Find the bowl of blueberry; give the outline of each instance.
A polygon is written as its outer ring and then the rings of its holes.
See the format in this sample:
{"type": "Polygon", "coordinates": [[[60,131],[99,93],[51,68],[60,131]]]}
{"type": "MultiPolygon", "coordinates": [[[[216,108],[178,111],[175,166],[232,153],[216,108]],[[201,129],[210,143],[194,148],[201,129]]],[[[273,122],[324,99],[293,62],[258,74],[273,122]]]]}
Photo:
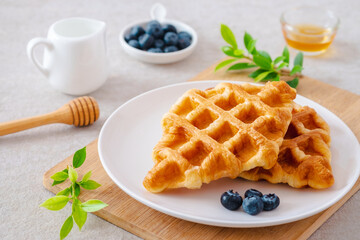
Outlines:
{"type": "Polygon", "coordinates": [[[121,31],[119,38],[122,47],[129,55],[141,61],[156,64],[163,64],[176,62],[182,60],[190,55],[194,50],[197,44],[197,35],[194,29],[188,25],[179,21],[165,19],[166,14],[166,10],[164,6],[158,3],[152,7],[152,8],[150,13],[152,20],[145,20],[130,24],[121,31]]]}

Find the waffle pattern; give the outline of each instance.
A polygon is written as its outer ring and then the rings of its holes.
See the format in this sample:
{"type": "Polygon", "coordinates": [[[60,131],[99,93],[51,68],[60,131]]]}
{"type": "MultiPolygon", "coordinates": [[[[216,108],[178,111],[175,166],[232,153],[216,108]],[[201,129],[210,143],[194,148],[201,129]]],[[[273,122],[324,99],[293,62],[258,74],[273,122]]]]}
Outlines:
{"type": "Polygon", "coordinates": [[[184,187],[192,189],[200,188],[202,184],[224,177],[236,178],[240,172],[259,166],[268,169],[274,166],[284,136],[291,119],[291,113],[296,92],[285,83],[285,82],[268,82],[265,86],[255,86],[248,84],[241,85],[226,83],[220,83],[215,88],[204,91],[193,89],[186,92],[172,107],[168,113],[164,115],[162,122],[163,136],[153,150],[153,160],[155,164],[144,179],[143,184],[146,189],[152,192],[160,192],[168,188],[175,188],[184,187]]]}
{"type": "Polygon", "coordinates": [[[334,183],[334,179],[330,163],[331,159],[330,144],[330,131],[329,127],[323,119],[316,113],[314,109],[307,107],[303,107],[296,105],[293,111],[293,117],[280,150],[278,160],[274,167],[268,170],[258,167],[246,172],[240,173],[240,177],[250,180],[256,181],[264,179],[272,183],[288,183],[291,187],[299,188],[307,186],[317,189],[329,188],[334,183]]]}

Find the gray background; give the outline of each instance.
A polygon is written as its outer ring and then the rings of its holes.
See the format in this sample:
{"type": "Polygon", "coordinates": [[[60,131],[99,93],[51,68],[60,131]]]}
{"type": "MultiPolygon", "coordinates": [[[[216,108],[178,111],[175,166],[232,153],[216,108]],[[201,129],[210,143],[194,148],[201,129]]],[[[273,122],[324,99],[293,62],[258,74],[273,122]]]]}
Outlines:
{"type": "MultiPolygon", "coordinates": [[[[164,1],[168,11],[168,17],[186,22],[195,28],[199,36],[199,45],[191,57],[179,63],[164,65],[152,65],[139,62],[126,55],[120,47],[118,40],[118,34],[123,27],[131,22],[149,17],[149,10],[154,1],[100,1],[58,0],[8,1],[0,0],[0,122],[49,112],[54,110],[73,98],[52,89],[43,75],[31,64],[26,55],[26,44],[32,37],[45,37],[49,27],[53,22],[66,17],[79,16],[99,19],[107,22],[107,44],[111,70],[109,78],[102,88],[91,94],[98,100],[101,110],[101,117],[93,126],[86,128],[77,128],[65,125],[46,126],[0,138],[0,239],[57,239],[61,226],[71,211],[69,204],[60,212],[53,212],[37,207],[40,203],[54,195],[43,188],[42,179],[44,172],[97,137],[104,122],[115,109],[127,100],[148,90],[166,85],[185,81],[223,57],[220,48],[224,43],[220,36],[219,30],[220,22],[230,26],[239,39],[247,29],[258,41],[258,47],[269,51],[271,55],[280,54],[285,43],[282,36],[279,21],[281,11],[299,5],[298,1],[283,0],[279,1],[211,1],[207,0],[189,1],[164,1]]],[[[356,0],[341,1],[316,1],[316,4],[332,9],[341,19],[340,29],[331,48],[323,55],[316,57],[306,57],[304,61],[304,74],[355,93],[360,94],[359,74],[360,75],[359,40],[360,2],[356,0]]],[[[360,239],[358,234],[360,214],[360,195],[358,192],[309,239],[360,239]]],[[[74,227],[68,239],[139,239],[133,235],[95,216],[90,214],[82,232],[74,227]]],[[[303,1],[302,4],[314,4],[315,1],[303,1]]]]}

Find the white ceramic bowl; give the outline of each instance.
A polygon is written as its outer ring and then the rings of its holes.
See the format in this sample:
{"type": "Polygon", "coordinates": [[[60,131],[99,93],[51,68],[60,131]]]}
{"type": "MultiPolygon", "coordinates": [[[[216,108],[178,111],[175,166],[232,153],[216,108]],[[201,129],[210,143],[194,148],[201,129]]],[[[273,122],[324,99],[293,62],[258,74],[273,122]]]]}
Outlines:
{"type": "Polygon", "coordinates": [[[126,34],[130,33],[131,28],[136,25],[141,25],[145,30],[146,24],[152,19],[137,22],[130,24],[124,28],[121,32],[119,36],[120,43],[124,50],[131,56],[141,61],[149,63],[158,64],[164,64],[176,62],[182,60],[190,55],[194,50],[197,44],[198,40],[197,34],[193,28],[186,24],[179,21],[173,20],[169,20],[167,19],[163,21],[158,21],[162,24],[171,24],[176,27],[178,32],[185,31],[189,33],[192,37],[192,41],[190,45],[186,48],[175,52],[165,53],[154,53],[141,50],[135,48],[131,46],[126,42],[124,38],[126,34]]]}

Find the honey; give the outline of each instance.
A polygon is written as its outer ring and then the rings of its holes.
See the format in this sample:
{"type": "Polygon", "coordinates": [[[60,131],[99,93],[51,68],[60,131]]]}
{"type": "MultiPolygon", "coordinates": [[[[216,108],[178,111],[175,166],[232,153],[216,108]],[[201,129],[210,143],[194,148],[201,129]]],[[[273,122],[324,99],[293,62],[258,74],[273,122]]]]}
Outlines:
{"type": "Polygon", "coordinates": [[[302,51],[312,53],[325,51],[331,44],[334,38],[336,33],[333,29],[311,24],[299,24],[294,26],[284,25],[282,26],[282,30],[286,41],[289,46],[302,51]]]}

